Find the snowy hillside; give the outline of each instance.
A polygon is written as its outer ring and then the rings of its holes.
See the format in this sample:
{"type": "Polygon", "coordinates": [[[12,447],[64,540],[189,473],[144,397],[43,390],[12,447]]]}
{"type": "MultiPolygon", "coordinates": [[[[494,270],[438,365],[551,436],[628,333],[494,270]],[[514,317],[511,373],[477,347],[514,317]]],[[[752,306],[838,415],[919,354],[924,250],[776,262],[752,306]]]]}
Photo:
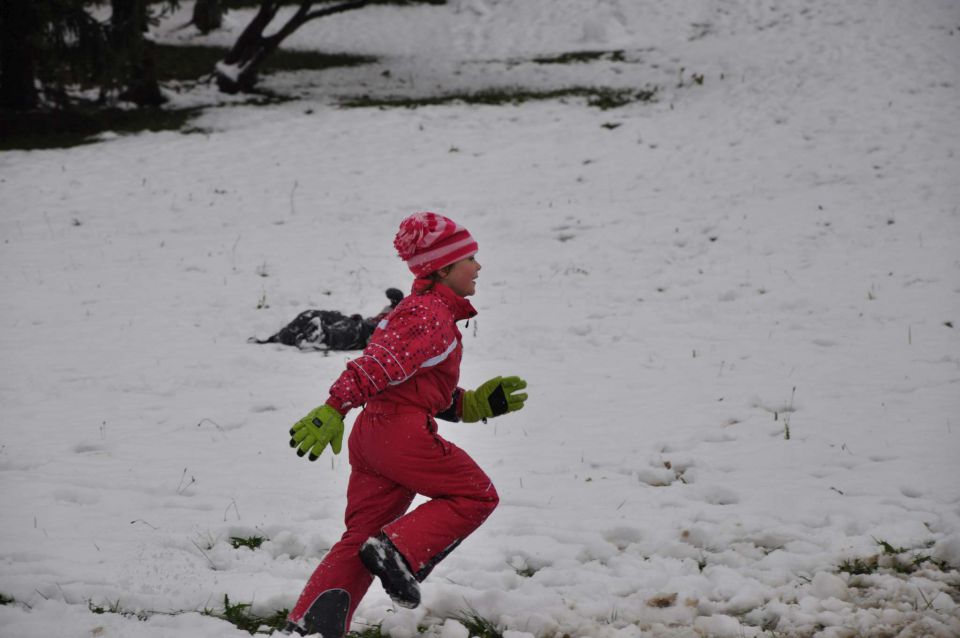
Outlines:
{"type": "MultiPolygon", "coordinates": [[[[66,150],[0,153],[0,587],[0,638],[239,637],[250,635],[203,610],[222,610],[225,595],[262,616],[292,606],[309,574],[342,531],[347,455],[307,463],[287,447],[289,426],[320,402],[351,353],[309,353],[245,340],[270,334],[307,307],[373,314],[384,305],[386,287],[409,287],[410,276],[390,245],[400,219],[417,209],[441,211],[468,226],[480,244],[477,319],[466,328],[462,386],[471,387],[498,373],[523,375],[531,396],[524,411],[483,425],[443,424],[443,434],[467,450],[494,479],[502,500],[492,517],[432,573],[419,610],[395,609],[377,584],[359,607],[353,630],[380,625],[384,636],[466,638],[470,632],[453,618],[473,613],[499,626],[505,638],[959,636],[960,616],[960,5],[950,0],[643,2],[623,0],[461,0],[444,7],[378,8],[307,25],[289,46],[381,55],[374,65],[334,71],[268,76],[264,85],[302,98],[270,107],[219,106],[192,123],[205,134],[144,133],[66,150]],[[601,111],[576,98],[497,106],[458,104],[411,109],[339,108],[333,99],[350,95],[418,96],[495,86],[554,88],[571,85],[658,89],[655,101],[601,111]],[[577,51],[605,52],[592,61],[542,65],[532,60],[577,51]],[[255,550],[230,541],[265,538],[255,550]]],[[[231,13],[229,31],[204,37],[162,24],[154,37],[174,41],[230,43],[251,14],[231,13]]],[[[208,88],[176,95],[179,105],[218,99],[208,88]]]]}

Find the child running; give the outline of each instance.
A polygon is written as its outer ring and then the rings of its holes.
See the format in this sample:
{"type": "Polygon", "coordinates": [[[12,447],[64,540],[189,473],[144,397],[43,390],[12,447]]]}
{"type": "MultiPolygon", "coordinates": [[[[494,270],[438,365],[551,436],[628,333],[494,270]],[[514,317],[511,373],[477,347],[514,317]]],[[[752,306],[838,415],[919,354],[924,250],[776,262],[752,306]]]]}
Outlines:
{"type": "Polygon", "coordinates": [[[481,266],[476,259],[478,244],[466,229],[443,215],[420,211],[402,221],[393,244],[415,277],[411,292],[378,326],[360,357],[351,361],[331,387],[327,401],[292,426],[290,445],[314,462],[329,443],[334,454],[340,453],[344,430],[343,418],[352,408],[364,407],[354,423],[348,443],[351,472],[347,490],[346,531],[315,570],[289,615],[285,633],[343,638],[358,605],[376,575],[394,604],[413,609],[421,603],[419,585],[432,569],[489,516],[500,500],[491,480],[467,453],[439,435],[435,418],[471,423],[521,409],[527,397],[525,381],[516,376],[496,377],[469,392],[458,387],[463,337],[455,323],[477,315],[467,297],[474,295],[481,266]],[[431,499],[408,513],[407,508],[418,493],[431,499]]]}

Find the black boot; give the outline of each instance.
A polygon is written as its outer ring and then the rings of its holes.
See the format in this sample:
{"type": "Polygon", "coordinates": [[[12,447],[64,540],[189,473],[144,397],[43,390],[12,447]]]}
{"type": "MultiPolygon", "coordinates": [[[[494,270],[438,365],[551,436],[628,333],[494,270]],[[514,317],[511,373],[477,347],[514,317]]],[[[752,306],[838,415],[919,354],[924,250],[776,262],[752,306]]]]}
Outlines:
{"type": "Polygon", "coordinates": [[[385,534],[382,533],[376,537],[372,537],[365,541],[360,550],[359,556],[364,565],[371,573],[379,578],[384,589],[395,604],[408,608],[416,608],[420,602],[420,592],[418,583],[404,558],[385,534]]]}
{"type": "Polygon", "coordinates": [[[305,614],[302,620],[302,627],[290,621],[282,632],[286,634],[296,633],[301,636],[319,635],[323,638],[343,638],[346,633],[346,623],[350,605],[350,598],[349,593],[342,589],[332,589],[324,592],[317,597],[305,614]]]}

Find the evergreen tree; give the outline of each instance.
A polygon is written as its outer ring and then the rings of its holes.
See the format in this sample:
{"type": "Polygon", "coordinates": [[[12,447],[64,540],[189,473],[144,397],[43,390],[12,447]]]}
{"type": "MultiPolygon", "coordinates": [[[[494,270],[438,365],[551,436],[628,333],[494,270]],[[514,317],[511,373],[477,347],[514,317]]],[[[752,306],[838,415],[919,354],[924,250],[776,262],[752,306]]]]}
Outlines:
{"type": "Polygon", "coordinates": [[[41,18],[39,7],[33,0],[4,0],[0,12],[0,107],[10,108],[18,110],[30,110],[38,105],[38,97],[35,82],[40,34],[41,18]]]}
{"type": "MultiPolygon", "coordinates": [[[[67,87],[99,88],[99,102],[107,102],[112,96],[141,105],[155,105],[163,101],[156,75],[151,43],[144,36],[148,26],[155,18],[150,0],[111,0],[111,17],[104,23],[94,17],[92,10],[97,4],[96,0],[3,0],[0,15],[0,107],[28,110],[44,106],[67,107],[70,103],[67,87]]],[[[168,0],[167,7],[176,7],[176,0],[168,0]]]]}

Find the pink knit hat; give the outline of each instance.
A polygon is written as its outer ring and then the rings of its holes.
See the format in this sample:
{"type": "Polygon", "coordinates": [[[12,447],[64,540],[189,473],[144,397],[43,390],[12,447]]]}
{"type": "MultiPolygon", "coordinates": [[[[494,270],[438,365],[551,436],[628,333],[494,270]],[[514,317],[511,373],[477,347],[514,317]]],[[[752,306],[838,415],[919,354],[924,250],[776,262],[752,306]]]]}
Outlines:
{"type": "Polygon", "coordinates": [[[478,244],[466,229],[445,216],[430,212],[416,212],[402,221],[394,242],[399,255],[407,264],[412,273],[417,277],[425,277],[442,268],[474,254],[478,251],[478,244]]]}

